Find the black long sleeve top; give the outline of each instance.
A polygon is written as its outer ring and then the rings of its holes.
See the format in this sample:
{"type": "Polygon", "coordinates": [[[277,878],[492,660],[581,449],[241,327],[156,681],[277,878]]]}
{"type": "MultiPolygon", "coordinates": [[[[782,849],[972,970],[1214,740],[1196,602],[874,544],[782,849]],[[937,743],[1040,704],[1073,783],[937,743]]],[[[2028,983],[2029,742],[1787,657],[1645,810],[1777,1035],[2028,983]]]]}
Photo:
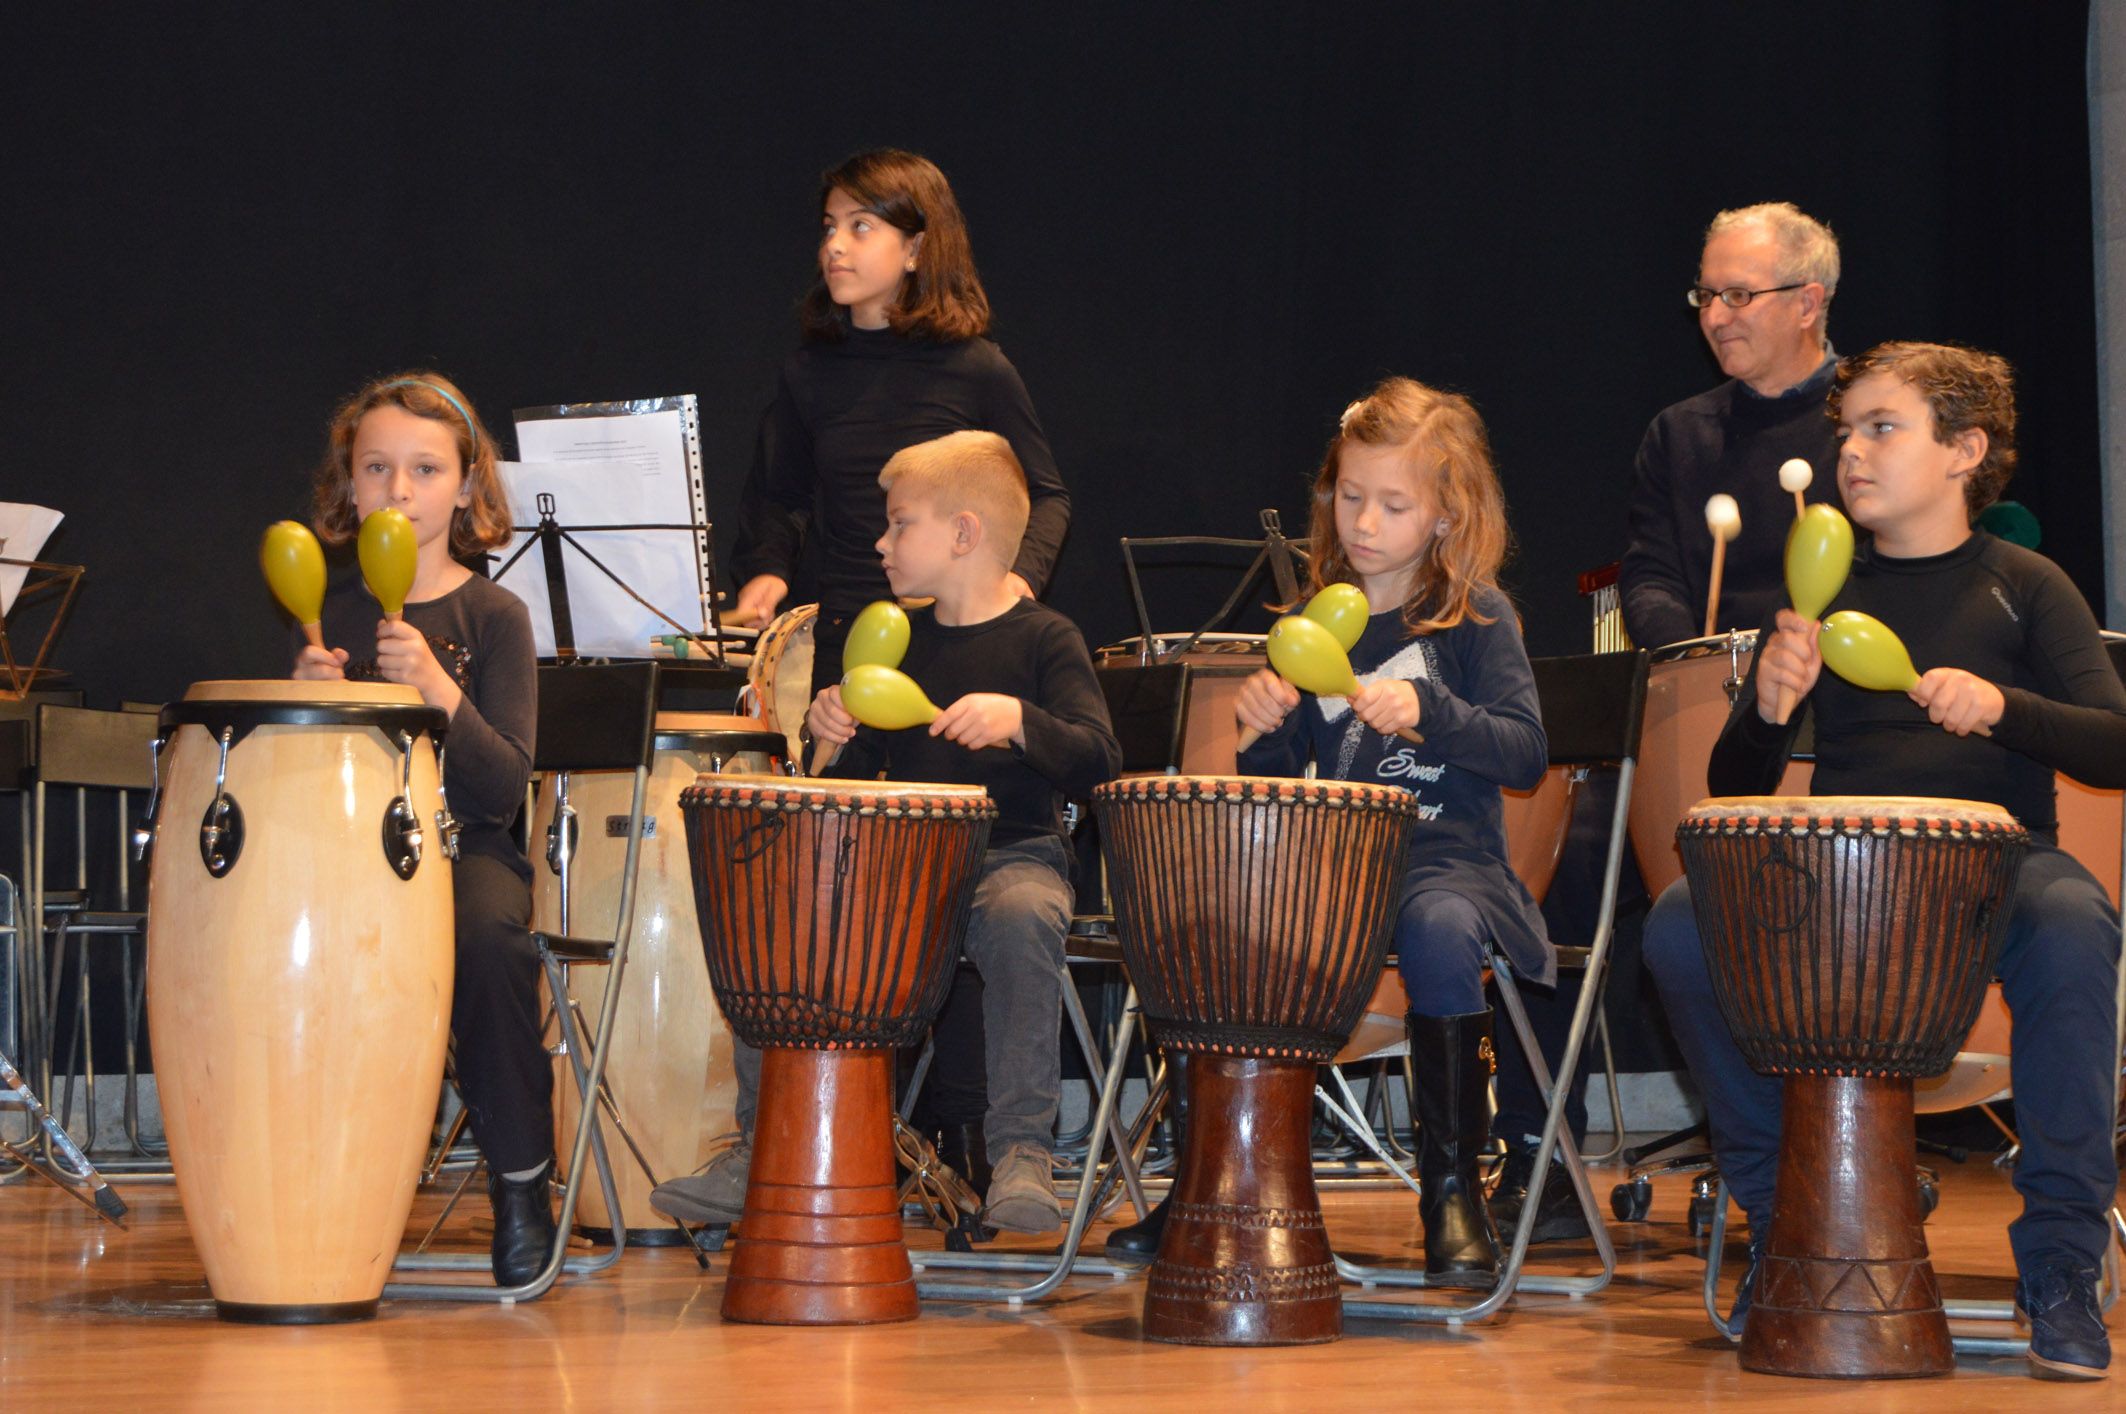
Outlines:
{"type": "MultiPolygon", "coordinates": [[[[1815,717],[1814,793],[1946,797],[1993,803],[2009,811],[2035,836],[2050,844],[2057,835],[2055,771],[2102,790],[2126,787],[2126,687],[2112,667],[2089,606],[2058,566],[2036,553],[1976,531],[1961,546],[1942,555],[1905,559],[1877,555],[1869,543],[1859,547],[1849,580],[1828,613],[1851,608],[1875,616],[1903,639],[1918,672],[1949,666],[1963,669],[2000,687],[2006,708],[1989,735],[1955,736],[1938,726],[1905,693],[1861,690],[1825,668],[1804,705],[1815,717]]],[[[1797,708],[1786,728],[1764,722],[1755,708],[1756,665],[1753,660],[1733,715],[1713,751],[1708,776],[1715,795],[1753,795],[1773,792],[1804,716],[1797,708]]]]}
{"type": "Polygon", "coordinates": [[[947,344],[908,338],[887,330],[852,329],[843,341],[808,344],[785,361],[774,401],[764,416],[740,507],[735,571],[741,583],[765,572],[795,583],[802,562],[814,569],[823,614],[847,614],[891,594],[874,545],[886,527],[885,496],[877,477],[888,459],[906,447],[960,430],[993,431],[1008,440],[1025,470],[1031,504],[1029,523],[1013,567],[1039,594],[1051,578],[1069,521],[1070,500],[1041,426],[1019,375],[998,347],[985,337],[947,344]]]}
{"type": "Polygon", "coordinates": [[[1785,602],[1783,558],[1786,534],[1794,518],[1791,494],[1780,488],[1778,470],[1795,456],[1810,462],[1814,475],[1805,500],[1838,504],[1835,480],[1838,438],[1825,409],[1837,362],[1829,354],[1809,379],[1776,397],[1764,398],[1736,379],[1664,410],[1652,421],[1639,448],[1629,508],[1629,544],[1619,571],[1625,626],[1634,643],[1649,649],[1700,636],[1710,583],[1713,542],[1705,520],[1705,502],[1717,492],[1736,497],[1742,522],[1740,534],[1727,546],[1716,631],[1755,625],[1785,602]]]}
{"type": "MultiPolygon", "coordinates": [[[[436,599],[404,605],[403,619],[426,637],[435,656],[465,694],[447,729],[444,784],[450,809],[462,828],[460,847],[502,859],[529,877],[525,858],[509,831],[524,802],[536,731],[536,662],[528,611],[520,598],[477,574],[460,587],[436,599]]],[[[327,594],[320,620],[326,645],[350,652],[344,671],[350,681],[376,681],[375,636],[383,609],[358,581],[348,581],[327,594]]]]}
{"type": "Polygon", "coordinates": [[[990,838],[993,846],[1049,835],[1063,840],[1062,805],[1067,798],[1083,798],[1120,771],[1121,755],[1084,639],[1070,619],[1045,606],[1023,598],[1003,614],[975,625],[940,625],[929,607],[910,611],[911,641],[900,666],[941,709],[970,692],[1000,693],[1021,699],[1025,746],[969,750],[917,727],[890,733],[861,725],[824,773],[833,777],[974,785],[984,787],[1000,810],[990,838]]]}

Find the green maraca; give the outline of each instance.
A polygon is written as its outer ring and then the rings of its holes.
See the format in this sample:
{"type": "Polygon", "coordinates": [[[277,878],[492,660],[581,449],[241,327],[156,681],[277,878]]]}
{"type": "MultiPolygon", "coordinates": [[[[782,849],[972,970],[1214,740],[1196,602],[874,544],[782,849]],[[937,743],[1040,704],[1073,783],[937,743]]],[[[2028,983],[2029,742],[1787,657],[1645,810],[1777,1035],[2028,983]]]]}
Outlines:
{"type": "Polygon", "coordinates": [[[867,605],[852,622],[843,652],[844,671],[857,666],[874,665],[891,669],[898,668],[909,646],[911,629],[907,613],[893,600],[880,600],[867,605]]]}
{"type": "Polygon", "coordinates": [[[1837,612],[1823,621],[1818,643],[1824,664],[1852,684],[1867,690],[1908,692],[1918,685],[1919,676],[1902,641],[1884,623],[1868,615],[1850,610],[1837,612]]]}
{"type": "Polygon", "coordinates": [[[303,627],[311,646],[324,648],[320,622],[326,575],[323,553],[311,529],[297,521],[283,520],[269,527],[260,544],[260,566],[276,598],[303,627]]]}
{"type": "MultiPolygon", "coordinates": [[[[1836,508],[1821,503],[1807,507],[1791,527],[1785,548],[1785,578],[1792,606],[1804,619],[1817,620],[1841,590],[1849,572],[1854,552],[1854,534],[1849,520],[1836,508]]],[[[1775,705],[1776,721],[1786,725],[1795,704],[1791,695],[1783,689],[1775,705]]]]}
{"type": "MultiPolygon", "coordinates": [[[[1320,622],[1307,616],[1287,616],[1274,623],[1265,644],[1271,667],[1290,684],[1315,695],[1352,697],[1360,690],[1345,649],[1334,633],[1320,622]]],[[[1249,726],[1241,730],[1237,750],[1246,751],[1261,735],[1249,726]]],[[[1396,735],[1421,745],[1423,737],[1406,728],[1396,735]]]]}
{"type": "Polygon", "coordinates": [[[405,600],[416,578],[418,550],[414,530],[408,518],[394,507],[382,507],[365,517],[358,536],[358,559],[366,585],[383,608],[388,619],[396,621],[401,618],[405,600]]]}
{"type": "Polygon", "coordinates": [[[1346,654],[1355,646],[1362,635],[1371,613],[1370,606],[1362,589],[1353,584],[1339,583],[1326,586],[1304,607],[1303,616],[1327,628],[1346,654]]]}
{"type": "MultiPolygon", "coordinates": [[[[896,668],[876,663],[860,663],[848,669],[840,687],[842,706],[861,723],[879,730],[896,731],[926,725],[935,720],[941,711],[909,676],[896,668]]],[[[810,774],[817,775],[839,748],[836,743],[821,740],[815,750],[810,774]]]]}

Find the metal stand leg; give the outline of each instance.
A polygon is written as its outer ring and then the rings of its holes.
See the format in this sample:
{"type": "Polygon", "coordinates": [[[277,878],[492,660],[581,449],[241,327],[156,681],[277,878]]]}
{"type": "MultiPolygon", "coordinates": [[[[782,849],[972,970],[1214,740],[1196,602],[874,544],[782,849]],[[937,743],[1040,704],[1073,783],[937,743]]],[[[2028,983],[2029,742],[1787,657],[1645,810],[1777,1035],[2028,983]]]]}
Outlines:
{"type": "Polygon", "coordinates": [[[53,1159],[39,1154],[31,1141],[18,1144],[0,1138],[0,1146],[31,1170],[37,1172],[114,1225],[123,1228],[127,1206],[104,1181],[79,1148],[48,1113],[5,1055],[0,1053],[0,1108],[25,1110],[58,1157],[53,1159]]]}

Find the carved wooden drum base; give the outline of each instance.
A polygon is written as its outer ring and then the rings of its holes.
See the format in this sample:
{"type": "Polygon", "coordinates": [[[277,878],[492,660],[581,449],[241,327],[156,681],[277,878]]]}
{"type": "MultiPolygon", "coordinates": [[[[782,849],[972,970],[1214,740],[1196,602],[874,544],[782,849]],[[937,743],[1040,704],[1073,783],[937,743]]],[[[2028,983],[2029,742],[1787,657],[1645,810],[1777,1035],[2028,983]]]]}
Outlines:
{"type": "Polygon", "coordinates": [[[1778,1206],[1744,1331],[1739,1359],[1745,1368],[1766,1373],[1839,1378],[1913,1377],[1950,1374],[1954,1357],[1938,1284],[1928,1254],[1917,1187],[1911,1080],[1792,1074],[1785,1081],[1778,1206]]]}
{"type": "Polygon", "coordinates": [[[874,1049],[830,1050],[765,1047],[754,1150],[745,1205],[721,1307],[724,1320],[771,1324],[855,1324],[912,1320],[918,1315],[918,1300],[904,1240],[890,1130],[891,1052],[874,1049]]]}
{"type": "Polygon", "coordinates": [[[1189,1062],[1191,1110],[1179,1183],[1157,1258],[1148,1276],[1143,1335],[1150,1340],[1199,1345],[1270,1345],[1330,1342],[1343,1334],[1340,1284],[1326,1235],[1311,1166],[1310,1135],[1315,1066],[1311,1060],[1250,1059],[1197,1052],[1189,1062]]]}

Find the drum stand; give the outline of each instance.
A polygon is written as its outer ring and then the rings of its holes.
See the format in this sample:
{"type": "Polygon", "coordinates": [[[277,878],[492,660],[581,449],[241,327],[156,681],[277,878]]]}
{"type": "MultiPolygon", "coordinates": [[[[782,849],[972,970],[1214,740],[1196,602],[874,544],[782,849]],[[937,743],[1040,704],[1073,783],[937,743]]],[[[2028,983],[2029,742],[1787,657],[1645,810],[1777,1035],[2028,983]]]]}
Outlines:
{"type": "Polygon", "coordinates": [[[33,1136],[19,1143],[0,1137],[0,1147],[27,1169],[36,1172],[116,1226],[124,1229],[127,1207],[41,1103],[4,1053],[0,1053],[0,1110],[20,1110],[29,1114],[49,1153],[40,1153],[40,1142],[33,1136]]]}

